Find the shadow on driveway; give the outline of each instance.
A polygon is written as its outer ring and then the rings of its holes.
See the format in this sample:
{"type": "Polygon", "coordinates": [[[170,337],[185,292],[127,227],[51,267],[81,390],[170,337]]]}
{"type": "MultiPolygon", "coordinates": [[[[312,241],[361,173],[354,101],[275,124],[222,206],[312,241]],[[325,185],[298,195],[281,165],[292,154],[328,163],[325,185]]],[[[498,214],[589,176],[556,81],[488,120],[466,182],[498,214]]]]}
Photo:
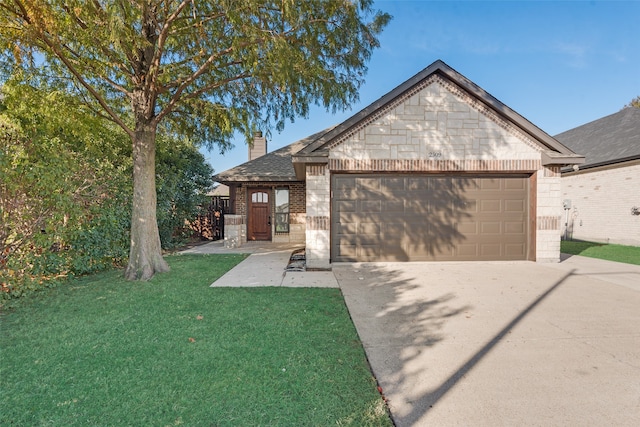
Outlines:
{"type": "Polygon", "coordinates": [[[337,264],[333,269],[376,376],[387,398],[394,420],[398,426],[443,425],[640,425],[640,292],[576,273],[575,269],[551,268],[540,263],[387,263],[337,264]]]}

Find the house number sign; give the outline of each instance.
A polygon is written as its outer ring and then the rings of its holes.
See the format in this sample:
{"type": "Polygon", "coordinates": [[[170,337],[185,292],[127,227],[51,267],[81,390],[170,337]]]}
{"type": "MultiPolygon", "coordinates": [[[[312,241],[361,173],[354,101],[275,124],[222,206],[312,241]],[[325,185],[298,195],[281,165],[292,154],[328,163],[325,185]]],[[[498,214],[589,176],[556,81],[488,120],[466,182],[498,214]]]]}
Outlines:
{"type": "Polygon", "coordinates": [[[429,151],[428,153],[428,157],[431,158],[437,159],[438,158],[442,158],[442,152],[440,151],[429,151]]]}

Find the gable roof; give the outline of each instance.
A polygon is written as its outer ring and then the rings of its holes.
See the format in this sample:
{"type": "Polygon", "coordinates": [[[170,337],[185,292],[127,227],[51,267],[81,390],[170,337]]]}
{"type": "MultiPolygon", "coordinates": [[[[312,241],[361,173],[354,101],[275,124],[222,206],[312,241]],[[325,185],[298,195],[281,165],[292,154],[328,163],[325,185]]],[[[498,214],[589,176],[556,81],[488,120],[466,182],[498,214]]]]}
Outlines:
{"type": "Polygon", "coordinates": [[[584,156],[578,155],[465,77],[439,59],[432,64],[342,123],[309,136],[280,149],[213,176],[214,181],[225,183],[235,182],[278,181],[301,181],[305,179],[305,164],[328,163],[329,146],[337,141],[347,137],[399,103],[412,96],[415,89],[435,75],[456,85],[480,103],[501,118],[512,124],[541,146],[543,165],[565,165],[580,164],[584,162],[584,156]]]}
{"type": "Polygon", "coordinates": [[[333,128],[329,128],[324,130],[269,153],[213,176],[213,181],[224,183],[255,182],[260,181],[279,182],[298,181],[294,169],[291,159],[293,154],[299,151],[328,131],[333,128]]]}
{"type": "Polygon", "coordinates": [[[293,161],[297,171],[301,171],[301,165],[307,163],[322,162],[328,155],[328,147],[335,141],[353,133],[365,125],[371,122],[382,113],[389,110],[413,94],[413,89],[434,75],[438,76],[456,85],[500,117],[513,124],[541,146],[543,155],[543,164],[576,164],[584,162],[584,157],[576,154],[558,141],[488,93],[439,59],[432,64],[342,123],[320,137],[293,156],[293,161]]]}
{"type": "Polygon", "coordinates": [[[618,112],[556,135],[555,138],[568,147],[585,155],[587,161],[579,167],[581,169],[617,163],[630,160],[640,159],[640,108],[627,107],[618,112]]]}

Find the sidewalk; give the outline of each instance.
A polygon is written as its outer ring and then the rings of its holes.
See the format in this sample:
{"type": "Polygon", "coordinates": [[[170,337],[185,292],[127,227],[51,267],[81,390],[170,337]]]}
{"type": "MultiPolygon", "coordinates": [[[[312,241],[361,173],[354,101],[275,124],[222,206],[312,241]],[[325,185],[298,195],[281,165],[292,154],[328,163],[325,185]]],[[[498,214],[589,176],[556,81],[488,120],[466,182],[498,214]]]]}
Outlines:
{"type": "Polygon", "coordinates": [[[575,255],[561,254],[561,263],[542,264],[549,267],[561,269],[567,271],[573,271],[573,274],[579,276],[586,276],[629,288],[640,292],[640,265],[629,264],[575,255]]]}

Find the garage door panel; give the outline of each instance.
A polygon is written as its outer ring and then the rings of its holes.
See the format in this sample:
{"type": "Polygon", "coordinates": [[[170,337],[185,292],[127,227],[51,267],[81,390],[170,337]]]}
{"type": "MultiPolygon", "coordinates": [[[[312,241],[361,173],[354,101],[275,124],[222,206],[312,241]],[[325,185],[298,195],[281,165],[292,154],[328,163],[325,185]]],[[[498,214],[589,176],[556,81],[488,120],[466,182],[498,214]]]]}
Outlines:
{"type": "Polygon", "coordinates": [[[386,195],[391,195],[395,194],[399,191],[405,191],[405,182],[406,182],[405,178],[381,178],[380,180],[381,184],[380,188],[382,193],[386,195]]]}
{"type": "Polygon", "coordinates": [[[333,183],[334,191],[349,190],[354,189],[355,187],[356,178],[353,176],[335,176],[333,183]]]}
{"type": "Polygon", "coordinates": [[[334,202],[334,207],[338,213],[349,213],[347,212],[355,213],[357,210],[356,202],[354,201],[350,201],[338,200],[334,202]]]}
{"type": "Polygon", "coordinates": [[[449,177],[432,177],[427,180],[428,184],[427,188],[432,192],[450,192],[457,186],[466,186],[466,180],[456,180],[449,177]]]}
{"type": "Polygon", "coordinates": [[[400,200],[386,200],[384,201],[383,202],[383,209],[385,212],[392,213],[400,213],[404,212],[405,208],[405,204],[404,201],[400,200]]]}
{"type": "Polygon", "coordinates": [[[365,235],[369,235],[373,234],[378,235],[380,234],[380,225],[377,223],[359,223],[358,226],[357,231],[358,229],[358,234],[365,235]]]}
{"type": "Polygon", "coordinates": [[[498,213],[502,211],[502,201],[500,200],[494,200],[488,199],[486,200],[480,200],[480,204],[479,205],[481,214],[482,213],[498,213]]]}
{"type": "Polygon", "coordinates": [[[522,191],[526,190],[527,183],[526,180],[522,179],[512,179],[508,180],[503,180],[503,185],[504,183],[503,189],[508,191],[509,190],[522,191]]]}
{"type": "Polygon", "coordinates": [[[483,179],[479,181],[479,188],[482,190],[498,190],[498,191],[502,189],[501,184],[501,180],[495,179],[483,179]]]}
{"type": "Polygon", "coordinates": [[[515,234],[524,236],[526,232],[525,225],[523,221],[505,221],[504,224],[504,233],[507,234],[515,234]]]}
{"type": "Polygon", "coordinates": [[[414,192],[417,191],[427,191],[429,188],[429,182],[422,177],[408,177],[406,181],[406,190],[414,192]]]}
{"type": "Polygon", "coordinates": [[[476,200],[474,199],[470,199],[472,200],[466,200],[461,203],[458,207],[461,211],[470,214],[477,213],[478,211],[478,204],[476,200]]]}
{"type": "Polygon", "coordinates": [[[508,242],[505,246],[505,255],[506,259],[516,260],[520,260],[526,257],[526,245],[521,243],[510,244],[508,242]]]}
{"type": "Polygon", "coordinates": [[[380,236],[377,234],[359,234],[356,242],[358,246],[363,247],[367,247],[380,246],[380,236]]]}
{"type": "Polygon", "coordinates": [[[380,258],[381,254],[380,249],[381,249],[380,245],[376,243],[377,244],[364,244],[360,246],[358,254],[359,258],[366,261],[370,261],[375,260],[380,258]]]}
{"type": "Polygon", "coordinates": [[[359,211],[365,213],[381,213],[382,211],[382,201],[378,200],[374,200],[372,201],[360,201],[359,205],[360,203],[359,211]]]}
{"type": "Polygon", "coordinates": [[[500,259],[502,254],[502,245],[495,243],[485,243],[479,245],[480,249],[480,257],[485,258],[489,258],[500,259]]]}
{"type": "Polygon", "coordinates": [[[338,244],[337,247],[338,252],[336,256],[345,261],[358,261],[358,247],[354,244],[338,244]]]}
{"type": "Polygon", "coordinates": [[[355,183],[358,191],[363,191],[361,190],[379,193],[381,184],[379,178],[356,178],[355,183]]]}
{"type": "Polygon", "coordinates": [[[458,256],[466,260],[471,260],[476,259],[479,255],[479,249],[477,244],[469,244],[463,243],[458,245],[457,252],[458,256]]]}
{"type": "Polygon", "coordinates": [[[501,234],[502,230],[502,223],[500,222],[482,222],[480,225],[481,234],[484,235],[491,235],[498,236],[501,234]]]}
{"type": "Polygon", "coordinates": [[[332,261],[402,261],[526,259],[528,244],[528,181],[526,177],[462,177],[406,174],[390,176],[379,175],[349,176],[343,180],[341,175],[332,175],[332,189],[334,196],[332,207],[332,261]],[[339,185],[341,190],[336,198],[335,189],[339,185]]]}
{"type": "Polygon", "coordinates": [[[358,232],[358,223],[344,223],[342,224],[338,224],[334,227],[336,227],[335,232],[336,236],[349,235],[355,236],[358,232]]]}
{"type": "Polygon", "coordinates": [[[469,235],[474,236],[478,234],[478,223],[474,221],[464,221],[466,222],[462,222],[458,223],[457,228],[458,232],[464,235],[469,235]]]}
{"type": "Polygon", "coordinates": [[[506,199],[508,200],[504,200],[504,211],[507,212],[512,212],[519,213],[524,212],[524,211],[526,204],[526,200],[522,199],[506,199]]]}
{"type": "Polygon", "coordinates": [[[413,218],[417,220],[431,212],[432,208],[430,204],[426,201],[422,200],[411,199],[405,201],[405,207],[403,215],[408,218],[413,218]]]}
{"type": "Polygon", "coordinates": [[[396,217],[394,221],[383,222],[382,225],[384,231],[386,235],[403,235],[405,232],[405,223],[401,220],[399,221],[396,217]]]}

